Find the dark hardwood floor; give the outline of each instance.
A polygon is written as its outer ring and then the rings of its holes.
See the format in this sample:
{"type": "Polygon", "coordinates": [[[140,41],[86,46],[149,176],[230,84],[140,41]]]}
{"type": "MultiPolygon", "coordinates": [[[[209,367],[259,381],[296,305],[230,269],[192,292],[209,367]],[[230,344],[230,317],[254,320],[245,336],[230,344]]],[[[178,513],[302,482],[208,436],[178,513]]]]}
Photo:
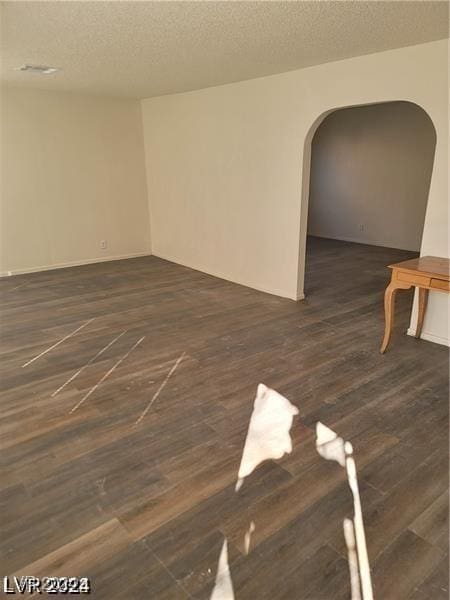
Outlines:
{"type": "Polygon", "coordinates": [[[318,419],[354,444],[376,600],[448,600],[448,348],[406,336],[411,300],[410,292],[398,295],[395,330],[389,351],[383,356],[378,353],[383,331],[382,296],[390,275],[385,265],[412,257],[409,252],[312,238],[308,242],[306,301],[295,303],[243,287],[153,257],[133,259],[6,278],[0,281],[2,309],[0,432],[2,471],[0,488],[2,574],[89,576],[95,598],[127,600],[209,598],[225,536],[236,599],[350,599],[350,589],[342,520],[352,514],[352,500],[342,467],[317,456],[314,427],[318,419]],[[280,460],[263,463],[235,494],[237,473],[257,385],[260,381],[284,394],[300,410],[292,425],[293,452],[280,460]],[[244,536],[251,521],[255,524],[249,555],[245,555],[244,536]],[[360,272],[359,285],[354,287],[351,274],[360,272]]]}

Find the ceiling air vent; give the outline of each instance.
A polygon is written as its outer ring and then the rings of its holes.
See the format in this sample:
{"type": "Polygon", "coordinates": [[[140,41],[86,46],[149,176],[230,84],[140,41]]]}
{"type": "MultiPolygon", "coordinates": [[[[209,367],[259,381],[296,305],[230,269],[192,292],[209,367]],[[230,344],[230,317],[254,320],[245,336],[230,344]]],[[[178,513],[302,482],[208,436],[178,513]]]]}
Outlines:
{"type": "Polygon", "coordinates": [[[41,65],[32,65],[26,64],[21,66],[16,70],[22,71],[40,74],[50,74],[59,71],[60,69],[53,67],[41,65]]]}

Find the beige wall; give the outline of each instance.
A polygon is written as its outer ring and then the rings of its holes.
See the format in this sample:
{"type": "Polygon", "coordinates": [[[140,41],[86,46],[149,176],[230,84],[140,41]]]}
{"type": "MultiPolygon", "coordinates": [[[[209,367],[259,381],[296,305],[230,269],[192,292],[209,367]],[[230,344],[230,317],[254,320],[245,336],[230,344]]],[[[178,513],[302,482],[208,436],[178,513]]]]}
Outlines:
{"type": "MultiPolygon", "coordinates": [[[[249,286],[291,298],[302,297],[308,200],[309,150],[310,140],[317,126],[329,111],[342,107],[397,100],[409,101],[422,106],[432,119],[437,133],[436,152],[421,250],[423,254],[448,256],[448,147],[448,42],[445,40],[326,64],[278,75],[192,92],[143,100],[143,111],[147,177],[152,227],[152,249],[154,254],[249,286]]],[[[431,294],[423,335],[438,341],[446,341],[447,296],[436,292],[431,294]]]]}
{"type": "Polygon", "coordinates": [[[138,101],[110,99],[85,95],[39,91],[22,88],[2,88],[1,96],[1,274],[13,273],[150,253],[150,232],[144,163],[141,112],[138,101]],[[107,250],[100,249],[100,240],[107,240],[107,250]]]}
{"type": "Polygon", "coordinates": [[[317,236],[416,251],[420,250],[433,163],[436,135],[431,121],[425,112],[415,104],[403,102],[394,102],[339,110],[332,113],[321,123],[314,136],[312,146],[310,190],[308,222],[308,233],[317,236]]]}

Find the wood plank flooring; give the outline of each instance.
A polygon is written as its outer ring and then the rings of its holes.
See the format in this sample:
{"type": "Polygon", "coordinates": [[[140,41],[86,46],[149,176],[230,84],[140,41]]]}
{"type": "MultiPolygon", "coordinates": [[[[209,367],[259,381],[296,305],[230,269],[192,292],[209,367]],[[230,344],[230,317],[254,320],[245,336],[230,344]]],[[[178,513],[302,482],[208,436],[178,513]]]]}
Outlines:
{"type": "Polygon", "coordinates": [[[319,599],[350,599],[348,568],[342,529],[342,518],[352,515],[352,501],[342,468],[318,457],[314,444],[314,425],[319,419],[354,444],[375,593],[377,600],[440,600],[448,597],[448,349],[406,336],[412,294],[399,294],[392,345],[384,357],[378,352],[383,332],[382,296],[390,274],[385,265],[414,256],[405,251],[309,238],[305,301],[297,303],[227,282],[154,257],[141,258],[12,277],[0,281],[2,309],[0,436],[2,441],[0,490],[2,574],[90,576],[94,599],[209,599],[224,538],[228,540],[228,557],[236,600],[319,599]],[[264,462],[245,482],[238,494],[233,491],[257,385],[260,381],[280,392],[300,409],[292,428],[293,452],[279,461],[264,462]],[[251,521],[255,523],[249,554],[245,554],[244,536],[251,521]],[[359,287],[353,287],[351,275],[359,271],[359,287]]]}

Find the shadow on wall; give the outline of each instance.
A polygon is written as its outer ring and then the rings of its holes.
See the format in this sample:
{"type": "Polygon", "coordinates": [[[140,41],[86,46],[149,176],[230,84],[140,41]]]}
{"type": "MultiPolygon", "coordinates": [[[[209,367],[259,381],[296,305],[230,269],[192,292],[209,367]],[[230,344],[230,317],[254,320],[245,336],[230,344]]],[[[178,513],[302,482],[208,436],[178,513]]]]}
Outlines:
{"type": "Polygon", "coordinates": [[[436,143],[436,133],[430,118],[422,108],[410,102],[399,101],[339,109],[327,115],[317,129],[312,140],[308,224],[308,234],[323,237],[415,251],[420,250],[436,143]]]}

